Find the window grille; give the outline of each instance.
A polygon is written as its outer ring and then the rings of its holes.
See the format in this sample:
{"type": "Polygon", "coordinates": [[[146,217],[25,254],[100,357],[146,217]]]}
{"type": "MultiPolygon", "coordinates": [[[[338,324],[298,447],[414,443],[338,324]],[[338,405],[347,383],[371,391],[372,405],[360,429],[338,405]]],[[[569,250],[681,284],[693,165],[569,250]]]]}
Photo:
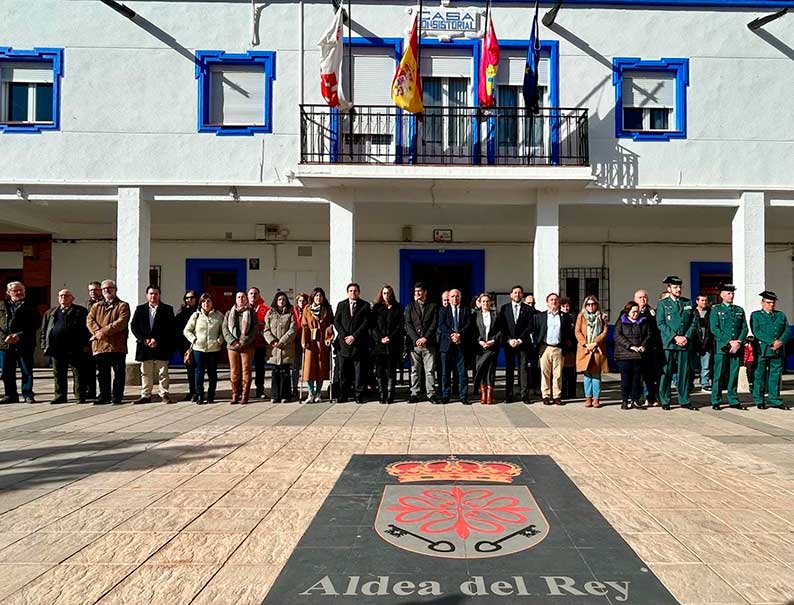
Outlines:
{"type": "Polygon", "coordinates": [[[597,297],[602,311],[608,314],[610,310],[609,291],[609,269],[604,267],[595,268],[566,268],[560,269],[560,278],[561,296],[571,299],[571,313],[578,314],[581,310],[582,303],[587,296],[593,295],[597,297]]]}

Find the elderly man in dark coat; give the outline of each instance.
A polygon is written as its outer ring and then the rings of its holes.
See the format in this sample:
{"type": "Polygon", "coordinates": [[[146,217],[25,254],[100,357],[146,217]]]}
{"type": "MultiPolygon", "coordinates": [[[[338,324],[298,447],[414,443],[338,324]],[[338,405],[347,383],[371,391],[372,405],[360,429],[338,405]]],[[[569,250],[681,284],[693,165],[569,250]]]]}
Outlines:
{"type": "Polygon", "coordinates": [[[90,334],[86,327],[86,322],[88,311],[85,307],[73,303],[75,298],[70,290],[64,289],[58,292],[58,305],[50,309],[45,313],[40,336],[42,352],[51,358],[55,388],[55,396],[51,404],[67,403],[67,381],[68,371],[71,366],[74,380],[74,393],[80,403],[85,403],[89,393],[88,381],[93,380],[92,372],[87,374],[85,361],[89,347],[90,334]]]}

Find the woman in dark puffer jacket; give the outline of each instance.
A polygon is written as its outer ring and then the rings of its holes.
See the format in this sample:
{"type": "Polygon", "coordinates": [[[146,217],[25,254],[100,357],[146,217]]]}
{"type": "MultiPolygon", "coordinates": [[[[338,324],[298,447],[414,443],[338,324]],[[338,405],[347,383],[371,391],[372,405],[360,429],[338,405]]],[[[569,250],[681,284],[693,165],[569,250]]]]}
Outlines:
{"type": "Polygon", "coordinates": [[[641,409],[645,408],[642,398],[642,363],[643,357],[646,353],[646,347],[651,336],[650,328],[645,317],[639,315],[639,305],[633,301],[629,301],[624,307],[616,323],[614,335],[615,345],[614,357],[620,371],[621,379],[622,410],[633,408],[641,409]]]}

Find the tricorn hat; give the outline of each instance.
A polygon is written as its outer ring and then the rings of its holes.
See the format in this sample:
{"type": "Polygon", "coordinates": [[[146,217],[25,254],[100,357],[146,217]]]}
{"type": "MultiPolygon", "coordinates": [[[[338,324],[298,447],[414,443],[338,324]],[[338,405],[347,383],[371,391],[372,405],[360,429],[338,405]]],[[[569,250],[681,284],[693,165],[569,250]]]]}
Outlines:
{"type": "Polygon", "coordinates": [[[682,285],[683,282],[681,278],[677,276],[673,275],[671,276],[667,276],[663,281],[662,283],[670,285],[682,285]]]}
{"type": "Polygon", "coordinates": [[[767,290],[765,290],[758,294],[763,299],[773,301],[777,301],[778,297],[775,293],[767,290]]]}
{"type": "Polygon", "coordinates": [[[733,284],[727,283],[721,283],[718,285],[718,289],[720,292],[725,291],[731,292],[735,292],[736,288],[737,287],[733,284]]]}

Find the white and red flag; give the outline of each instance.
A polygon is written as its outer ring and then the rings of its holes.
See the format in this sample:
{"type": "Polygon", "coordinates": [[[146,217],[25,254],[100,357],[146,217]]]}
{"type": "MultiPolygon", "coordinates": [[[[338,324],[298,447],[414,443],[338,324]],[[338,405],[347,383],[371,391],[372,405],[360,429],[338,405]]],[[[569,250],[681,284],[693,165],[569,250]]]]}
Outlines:
{"type": "Polygon", "coordinates": [[[324,99],[330,107],[337,107],[345,112],[353,105],[344,96],[342,72],[343,54],[343,11],[341,5],[335,16],[333,24],[323,35],[318,44],[320,51],[321,92],[324,99]]]}

